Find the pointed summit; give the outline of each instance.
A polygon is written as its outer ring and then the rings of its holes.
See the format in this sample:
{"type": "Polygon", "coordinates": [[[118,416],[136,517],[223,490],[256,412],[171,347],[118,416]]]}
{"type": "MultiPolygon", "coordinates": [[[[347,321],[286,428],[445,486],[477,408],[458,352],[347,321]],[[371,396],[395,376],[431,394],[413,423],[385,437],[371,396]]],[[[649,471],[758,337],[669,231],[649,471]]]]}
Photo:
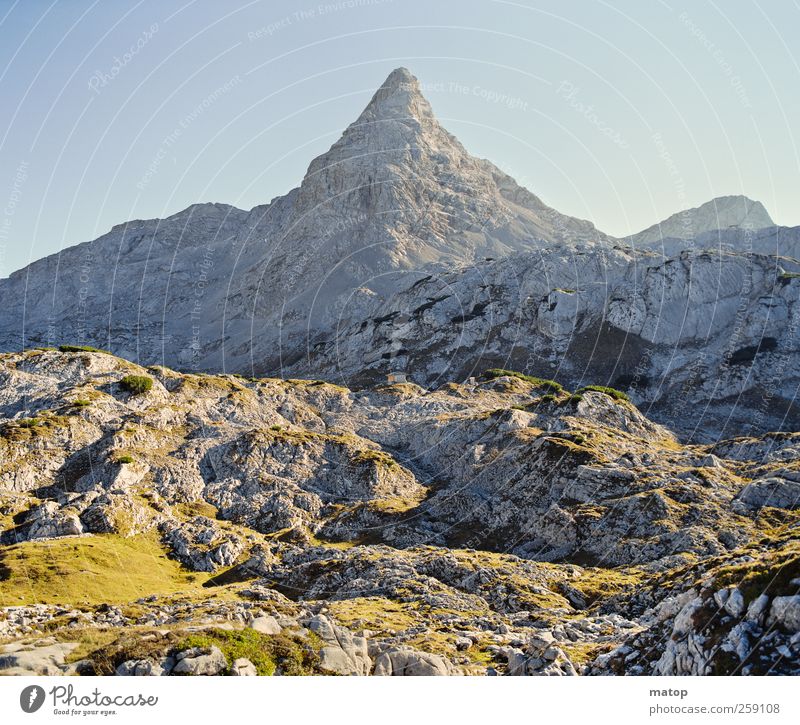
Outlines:
{"type": "Polygon", "coordinates": [[[354,125],[366,122],[394,119],[399,120],[408,119],[436,121],[430,105],[421,92],[417,78],[403,66],[391,72],[384,82],[375,93],[370,102],[354,125]]]}
{"type": "MultiPolygon", "coordinates": [[[[418,211],[426,187],[431,190],[431,198],[444,188],[437,176],[443,173],[481,175],[480,164],[470,157],[462,145],[439,124],[430,105],[421,93],[417,79],[406,68],[397,68],[389,74],[355,122],[349,125],[336,143],[325,153],[313,160],[301,185],[296,208],[302,212],[327,207],[339,216],[345,207],[351,213],[361,212],[371,216],[382,211],[392,215],[384,219],[382,232],[392,235],[393,217],[408,211],[415,217],[426,216],[418,211]]],[[[481,186],[486,186],[488,180],[483,177],[481,186]]]]}
{"type": "Polygon", "coordinates": [[[459,141],[439,124],[415,77],[402,66],[391,72],[359,116],[328,151],[313,160],[293,202],[291,231],[281,243],[286,250],[286,259],[304,280],[319,279],[335,266],[341,290],[348,285],[372,285],[374,275],[397,269],[415,269],[431,263],[459,264],[539,247],[542,243],[595,241],[604,237],[591,223],[561,215],[487,161],[471,156],[459,141]]]}
{"type": "Polygon", "coordinates": [[[418,81],[414,75],[406,68],[402,66],[393,70],[389,75],[381,88],[396,88],[405,84],[412,84],[418,87],[418,81]]]}

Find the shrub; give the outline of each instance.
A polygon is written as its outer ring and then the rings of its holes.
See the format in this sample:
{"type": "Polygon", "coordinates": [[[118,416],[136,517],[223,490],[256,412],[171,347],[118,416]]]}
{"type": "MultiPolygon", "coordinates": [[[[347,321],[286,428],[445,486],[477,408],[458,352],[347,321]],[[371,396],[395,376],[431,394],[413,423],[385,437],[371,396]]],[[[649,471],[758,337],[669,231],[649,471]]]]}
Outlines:
{"type": "Polygon", "coordinates": [[[77,399],[71,402],[74,407],[82,408],[85,407],[92,405],[90,401],[85,399],[77,399]]]}
{"type": "Polygon", "coordinates": [[[583,400],[583,396],[578,393],[574,393],[568,398],[563,401],[562,405],[576,405],[583,400]]]}
{"type": "Polygon", "coordinates": [[[128,464],[133,463],[133,457],[127,454],[123,454],[115,457],[114,461],[118,464],[128,464]]]}
{"type": "Polygon", "coordinates": [[[509,370],[501,369],[489,369],[484,374],[489,380],[494,379],[499,377],[508,376],[517,378],[529,383],[537,387],[547,389],[556,392],[560,392],[564,387],[554,380],[544,379],[509,370]]]}
{"type": "Polygon", "coordinates": [[[61,352],[88,352],[97,353],[112,354],[105,350],[89,346],[65,345],[60,345],[58,349],[61,352]]]}
{"type": "Polygon", "coordinates": [[[153,384],[153,380],[147,376],[133,375],[129,375],[122,378],[119,383],[122,388],[134,395],[137,395],[145,393],[151,389],[153,384]]]}
{"type": "Polygon", "coordinates": [[[595,385],[589,385],[579,389],[578,393],[590,391],[595,392],[603,393],[616,400],[620,400],[629,401],[629,396],[625,393],[617,389],[605,386],[595,385]]]}
{"type": "Polygon", "coordinates": [[[309,637],[308,643],[298,642],[283,634],[271,636],[259,633],[251,629],[233,630],[209,629],[202,632],[194,633],[182,639],[178,644],[175,651],[196,647],[207,648],[215,645],[223,652],[229,665],[237,658],[247,658],[254,664],[259,675],[273,675],[278,664],[286,675],[302,675],[311,674],[318,670],[319,659],[313,648],[315,637],[309,637]]]}
{"type": "Polygon", "coordinates": [[[41,419],[33,417],[35,418],[30,418],[20,419],[17,423],[18,427],[23,428],[33,428],[44,424],[41,419]]]}

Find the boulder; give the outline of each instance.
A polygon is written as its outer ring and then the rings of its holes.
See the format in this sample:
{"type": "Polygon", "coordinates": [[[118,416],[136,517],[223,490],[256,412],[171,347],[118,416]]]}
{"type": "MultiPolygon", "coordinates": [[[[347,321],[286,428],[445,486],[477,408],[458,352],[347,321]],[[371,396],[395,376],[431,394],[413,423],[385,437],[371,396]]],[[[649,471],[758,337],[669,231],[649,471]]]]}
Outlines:
{"type": "Polygon", "coordinates": [[[212,676],[221,674],[227,667],[227,660],[219,648],[213,646],[209,648],[191,648],[182,652],[177,655],[178,662],[172,670],[172,674],[179,675],[199,675],[212,676]]]}
{"type": "Polygon", "coordinates": [[[26,538],[31,539],[39,539],[78,535],[83,533],[84,529],[79,517],[75,512],[62,509],[55,501],[49,501],[33,509],[26,522],[30,524],[26,538]]]}
{"type": "Polygon", "coordinates": [[[148,658],[136,660],[129,660],[122,663],[115,669],[115,675],[120,676],[161,676],[168,675],[174,666],[174,660],[171,658],[165,658],[159,661],[148,658]]]}
{"type": "Polygon", "coordinates": [[[794,595],[792,596],[780,596],[773,599],[767,623],[771,626],[774,624],[792,632],[800,631],[800,595],[794,595]]]}
{"type": "Polygon", "coordinates": [[[748,507],[755,509],[766,506],[789,509],[795,509],[800,507],[800,482],[777,477],[771,477],[754,481],[744,487],[735,500],[742,503],[748,507]]]}
{"type": "Polygon", "coordinates": [[[24,644],[18,642],[0,647],[0,675],[62,675],[70,668],[65,662],[66,656],[74,649],[78,647],[78,643],[54,643],[37,646],[33,644],[24,644]]]}
{"type": "Polygon", "coordinates": [[[444,658],[436,654],[426,653],[403,647],[393,647],[384,651],[376,658],[373,675],[378,676],[444,676],[455,674],[452,664],[444,658]]]}
{"type": "Polygon", "coordinates": [[[281,627],[275,618],[275,617],[267,615],[254,618],[249,625],[252,629],[258,632],[269,635],[276,635],[281,633],[281,627]]]}
{"type": "Polygon", "coordinates": [[[368,675],[373,664],[368,649],[368,643],[366,638],[355,635],[347,629],[336,624],[330,619],[324,615],[315,615],[308,623],[308,628],[319,636],[325,644],[319,652],[321,668],[343,675],[368,675]]]}
{"type": "Polygon", "coordinates": [[[237,658],[233,663],[230,670],[230,676],[257,676],[258,674],[256,667],[248,658],[237,658]]]}

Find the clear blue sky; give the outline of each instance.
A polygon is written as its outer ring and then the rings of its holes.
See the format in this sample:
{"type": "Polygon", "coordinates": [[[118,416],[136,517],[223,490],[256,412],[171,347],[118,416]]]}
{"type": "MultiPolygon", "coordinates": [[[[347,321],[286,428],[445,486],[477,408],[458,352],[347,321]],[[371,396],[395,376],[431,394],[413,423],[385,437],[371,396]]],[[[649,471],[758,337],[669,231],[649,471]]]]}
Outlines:
{"type": "Polygon", "coordinates": [[[166,216],[198,201],[221,201],[248,208],[282,194],[300,182],[310,160],[333,143],[393,67],[406,65],[420,80],[440,120],[473,153],[490,159],[560,211],[590,219],[610,234],[623,235],[718,195],[742,193],[762,201],[779,224],[800,225],[800,151],[796,134],[800,112],[800,61],[796,37],[800,8],[793,0],[692,2],[673,0],[605,2],[442,0],[218,1],[206,0],[84,1],[0,1],[0,89],[0,277],[62,247],[94,238],[123,220],[166,216]]]}

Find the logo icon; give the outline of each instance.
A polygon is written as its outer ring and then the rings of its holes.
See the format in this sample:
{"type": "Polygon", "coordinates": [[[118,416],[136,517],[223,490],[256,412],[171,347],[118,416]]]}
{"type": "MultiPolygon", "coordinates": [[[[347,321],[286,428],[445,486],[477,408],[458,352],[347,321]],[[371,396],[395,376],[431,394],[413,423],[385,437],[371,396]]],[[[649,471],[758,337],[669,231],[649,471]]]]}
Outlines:
{"type": "Polygon", "coordinates": [[[43,705],[45,698],[45,690],[41,687],[37,685],[32,685],[24,688],[21,693],[20,698],[20,706],[25,713],[34,713],[43,705]]]}

